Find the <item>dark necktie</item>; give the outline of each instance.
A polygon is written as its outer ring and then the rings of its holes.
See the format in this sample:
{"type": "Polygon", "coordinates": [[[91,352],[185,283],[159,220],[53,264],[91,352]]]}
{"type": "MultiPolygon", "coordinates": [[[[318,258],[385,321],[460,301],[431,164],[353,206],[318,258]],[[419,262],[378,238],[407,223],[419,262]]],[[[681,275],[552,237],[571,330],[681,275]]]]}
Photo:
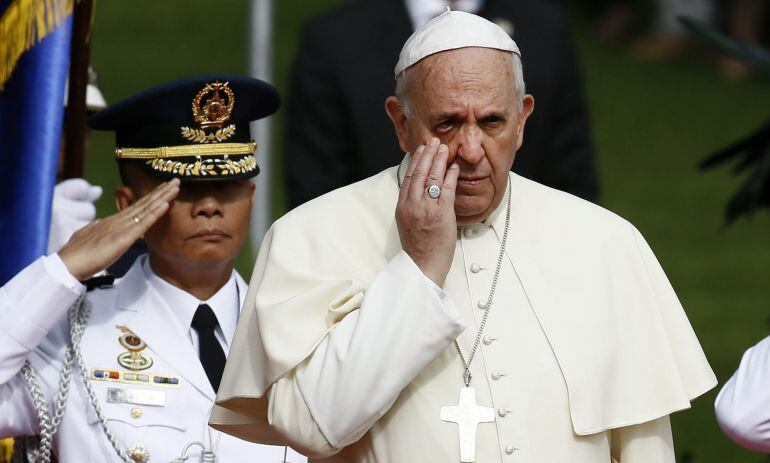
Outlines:
{"type": "Polygon", "coordinates": [[[206,304],[201,304],[197,309],[192,321],[191,326],[198,332],[199,354],[199,358],[209,380],[215,392],[217,392],[220,383],[226,360],[225,354],[220,344],[215,335],[215,330],[218,325],[216,316],[211,308],[206,304]]]}

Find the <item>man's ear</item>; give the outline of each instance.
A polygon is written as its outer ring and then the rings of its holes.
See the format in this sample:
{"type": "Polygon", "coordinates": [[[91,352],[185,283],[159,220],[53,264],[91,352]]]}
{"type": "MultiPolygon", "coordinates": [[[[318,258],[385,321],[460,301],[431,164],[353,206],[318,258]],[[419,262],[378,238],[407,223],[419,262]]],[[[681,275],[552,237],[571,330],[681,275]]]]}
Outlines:
{"type": "Polygon", "coordinates": [[[122,186],[115,189],[114,193],[115,203],[118,211],[122,210],[129,206],[138,199],[131,188],[127,186],[122,186]]]}
{"type": "Polygon", "coordinates": [[[524,128],[527,120],[529,116],[533,113],[535,101],[533,96],[529,94],[524,96],[522,103],[522,108],[518,116],[517,139],[517,144],[516,151],[520,148],[523,143],[524,137],[524,128]]]}
{"type": "Polygon", "coordinates": [[[396,97],[392,96],[386,99],[385,104],[385,109],[394,126],[401,150],[405,152],[409,152],[407,119],[401,103],[396,97]]]}
{"type": "Polygon", "coordinates": [[[252,206],[254,201],[255,197],[256,184],[252,181],[248,180],[249,186],[249,188],[250,202],[252,206]]]}

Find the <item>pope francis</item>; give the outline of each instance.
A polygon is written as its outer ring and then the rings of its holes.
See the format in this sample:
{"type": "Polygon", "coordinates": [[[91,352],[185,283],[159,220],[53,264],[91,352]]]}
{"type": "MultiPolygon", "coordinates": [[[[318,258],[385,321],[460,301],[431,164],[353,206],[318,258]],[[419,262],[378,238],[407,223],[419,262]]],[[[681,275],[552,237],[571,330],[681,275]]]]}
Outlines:
{"type": "Polygon", "coordinates": [[[675,462],[669,414],[689,407],[691,401],[717,383],[677,297],[647,243],[630,223],[600,207],[510,173],[534,99],[525,93],[520,51],[511,38],[496,25],[472,14],[448,11],[416,31],[404,45],[395,69],[397,95],[385,101],[402,149],[408,153],[400,165],[305,204],[275,222],[262,245],[211,419],[211,426],[242,438],[265,443],[287,443],[317,462],[476,462],[589,463],[617,461],[623,463],[675,462]]]}

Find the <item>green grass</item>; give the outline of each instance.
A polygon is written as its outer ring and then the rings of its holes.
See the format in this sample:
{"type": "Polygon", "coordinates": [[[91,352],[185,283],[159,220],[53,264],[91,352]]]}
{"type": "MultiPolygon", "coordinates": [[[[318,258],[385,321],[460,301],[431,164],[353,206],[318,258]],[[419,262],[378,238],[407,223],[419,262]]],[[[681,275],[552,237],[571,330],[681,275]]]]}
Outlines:
{"type": "MultiPolygon", "coordinates": [[[[720,77],[712,68],[696,58],[677,63],[649,63],[636,61],[623,49],[600,45],[581,23],[574,31],[584,70],[601,178],[603,205],[632,221],[642,231],[660,259],[678,293],[721,384],[732,374],[744,350],[767,334],[768,304],[770,297],[770,216],[764,211],[725,230],[723,226],[723,206],[739,182],[725,170],[703,173],[696,171],[697,160],[740,137],[764,121],[770,107],[770,84],[765,81],[731,82],[720,77]]],[[[92,57],[107,99],[114,102],[149,86],[188,74],[215,72],[243,73],[247,68],[247,1],[220,1],[155,2],[140,0],[133,2],[97,2],[92,57]]],[[[712,406],[716,390],[695,401],[693,410],[674,414],[673,425],[679,462],[756,463],[768,461],[765,456],[740,449],[721,434],[715,423],[712,406]]],[[[293,58],[300,23],[307,17],[338,1],[315,1],[283,0],[276,2],[275,84],[285,96],[287,71],[293,58]]],[[[96,133],[93,138],[85,177],[105,187],[106,193],[97,205],[100,216],[114,212],[111,190],[119,183],[112,158],[113,136],[96,133]]],[[[274,153],[276,171],[274,215],[279,216],[284,210],[281,157],[284,113],[279,112],[275,120],[277,138],[274,153]]],[[[248,277],[254,258],[247,251],[238,261],[237,268],[248,277]]]]}

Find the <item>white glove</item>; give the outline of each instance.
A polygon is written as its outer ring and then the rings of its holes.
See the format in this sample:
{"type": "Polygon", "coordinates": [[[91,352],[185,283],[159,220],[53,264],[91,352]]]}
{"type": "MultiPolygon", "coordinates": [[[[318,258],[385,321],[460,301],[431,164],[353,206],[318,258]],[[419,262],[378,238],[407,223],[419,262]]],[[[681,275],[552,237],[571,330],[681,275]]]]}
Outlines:
{"type": "Polygon", "coordinates": [[[51,254],[60,250],[76,231],[95,219],[96,211],[93,203],[102,195],[102,188],[91,184],[83,179],[76,178],[65,180],[55,186],[54,191],[47,254],[51,254]]]}

